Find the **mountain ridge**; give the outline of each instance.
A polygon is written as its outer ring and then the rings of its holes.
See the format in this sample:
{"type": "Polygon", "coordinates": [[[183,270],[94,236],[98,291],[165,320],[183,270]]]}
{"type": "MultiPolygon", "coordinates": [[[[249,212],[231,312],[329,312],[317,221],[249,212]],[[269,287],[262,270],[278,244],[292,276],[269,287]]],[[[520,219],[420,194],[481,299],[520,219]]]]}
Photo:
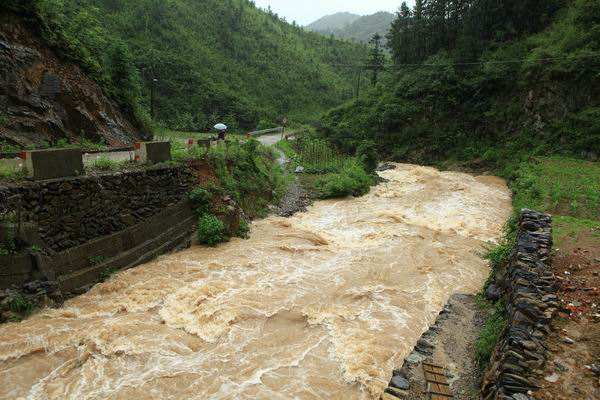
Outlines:
{"type": "Polygon", "coordinates": [[[384,11],[380,11],[373,14],[361,16],[357,18],[352,18],[357,15],[345,12],[333,14],[323,17],[307,26],[307,29],[324,34],[331,34],[340,39],[347,39],[356,41],[366,43],[371,39],[374,34],[378,33],[380,36],[385,37],[388,32],[395,17],[393,13],[384,11]]]}
{"type": "Polygon", "coordinates": [[[342,29],[349,24],[350,24],[363,17],[363,16],[356,14],[348,12],[339,12],[332,14],[326,15],[311,23],[306,26],[309,30],[322,33],[331,33],[338,29],[342,29]]]}

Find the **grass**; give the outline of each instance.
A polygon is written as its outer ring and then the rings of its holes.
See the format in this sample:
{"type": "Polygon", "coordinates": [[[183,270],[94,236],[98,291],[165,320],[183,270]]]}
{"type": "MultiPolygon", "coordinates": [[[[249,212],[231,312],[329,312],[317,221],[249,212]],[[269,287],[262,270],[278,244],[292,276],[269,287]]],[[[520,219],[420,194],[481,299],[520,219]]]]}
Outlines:
{"type": "Polygon", "coordinates": [[[314,173],[318,174],[339,172],[344,166],[345,157],[334,150],[327,140],[312,138],[308,137],[296,141],[297,162],[304,168],[306,173],[314,173]]]}
{"type": "Polygon", "coordinates": [[[103,171],[114,171],[119,169],[120,165],[120,163],[116,161],[110,160],[107,156],[103,155],[96,159],[91,166],[91,168],[96,170],[103,171]]]}
{"type": "Polygon", "coordinates": [[[516,178],[513,182],[512,187],[515,194],[514,201],[515,207],[520,208],[526,207],[555,214],[587,219],[600,220],[600,163],[561,157],[552,157],[548,158],[540,158],[534,161],[521,164],[516,172],[516,178]]]}
{"type": "Polygon", "coordinates": [[[70,141],[66,138],[62,138],[53,143],[50,143],[46,141],[41,141],[34,145],[22,146],[0,142],[0,152],[13,153],[17,153],[26,150],[38,150],[56,148],[81,148],[84,152],[94,150],[100,151],[102,150],[106,150],[110,147],[102,142],[95,142],[84,137],[83,137],[70,141]]]}
{"type": "Polygon", "coordinates": [[[359,196],[366,194],[375,182],[374,176],[367,172],[363,160],[367,157],[353,157],[345,156],[335,151],[328,141],[310,136],[306,136],[292,142],[284,140],[277,143],[277,147],[292,161],[291,168],[296,169],[299,165],[305,169],[301,177],[301,181],[307,189],[311,190],[316,197],[323,199],[344,197],[352,195],[359,196]]]}
{"type": "Polygon", "coordinates": [[[99,255],[97,256],[93,256],[89,257],[89,260],[90,264],[94,265],[98,265],[103,263],[104,262],[109,258],[103,255],[99,255]]]}
{"type": "Polygon", "coordinates": [[[600,220],[591,220],[578,218],[567,216],[562,216],[558,215],[553,217],[553,229],[554,243],[556,247],[560,248],[568,241],[577,241],[580,234],[587,231],[590,232],[592,237],[598,240],[598,244],[600,245],[600,220]]]}
{"type": "Polygon", "coordinates": [[[554,218],[554,240],[557,245],[561,245],[570,238],[576,239],[581,232],[588,230],[597,230],[600,223],[600,163],[561,157],[547,157],[521,164],[516,170],[511,186],[514,194],[513,202],[515,209],[528,208],[552,214],[554,218]]]}
{"type": "Polygon", "coordinates": [[[21,294],[14,295],[9,301],[9,309],[13,312],[25,316],[29,315],[33,312],[34,306],[30,301],[21,294]]]}
{"type": "MultiPolygon", "coordinates": [[[[484,287],[484,291],[495,278],[496,272],[507,262],[516,239],[516,223],[520,209],[526,208],[553,214],[553,233],[555,246],[562,247],[567,241],[576,242],[582,233],[591,232],[592,237],[597,239],[600,247],[600,164],[587,161],[563,157],[548,157],[526,161],[512,167],[510,186],[513,192],[514,215],[507,224],[504,236],[499,245],[490,248],[484,256],[490,261],[491,273],[484,287]]],[[[486,366],[506,323],[506,317],[502,301],[493,305],[486,303],[485,307],[491,310],[476,344],[477,357],[482,368],[486,366]]]]}
{"type": "Polygon", "coordinates": [[[487,311],[489,315],[485,322],[483,327],[475,344],[476,356],[480,368],[485,369],[487,366],[490,360],[494,350],[507,324],[507,317],[505,309],[505,304],[501,301],[494,304],[487,302],[479,297],[478,302],[480,307],[487,311]]]}
{"type": "Polygon", "coordinates": [[[24,179],[27,175],[27,171],[23,168],[19,167],[12,162],[14,160],[0,160],[0,179],[7,181],[15,181],[24,179]]]}
{"type": "Polygon", "coordinates": [[[104,282],[108,280],[115,274],[120,271],[120,269],[116,267],[109,267],[107,268],[101,272],[100,277],[101,282],[104,282]]]}

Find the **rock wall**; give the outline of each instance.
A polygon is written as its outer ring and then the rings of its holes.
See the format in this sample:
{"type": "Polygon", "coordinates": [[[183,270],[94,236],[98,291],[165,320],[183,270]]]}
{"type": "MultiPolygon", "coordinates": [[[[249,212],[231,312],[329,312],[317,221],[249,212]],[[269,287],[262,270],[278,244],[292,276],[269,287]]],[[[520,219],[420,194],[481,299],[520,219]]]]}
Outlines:
{"type": "Polygon", "coordinates": [[[102,140],[111,146],[131,145],[136,139],[144,135],[131,117],[122,113],[118,106],[105,96],[101,88],[82,71],[76,64],[62,60],[38,37],[34,34],[35,31],[24,19],[13,13],[0,10],[0,141],[23,146],[38,144],[42,142],[52,143],[61,138],[75,139],[83,136],[97,142],[102,140]]]}
{"type": "Polygon", "coordinates": [[[523,209],[520,220],[516,248],[505,270],[498,280],[498,284],[504,289],[508,321],[508,325],[492,357],[490,365],[483,382],[482,399],[516,399],[525,400],[529,399],[529,394],[537,389],[536,381],[540,378],[546,359],[545,339],[550,332],[550,321],[559,307],[557,300],[554,275],[550,267],[550,261],[552,245],[552,234],[551,219],[549,215],[523,209]]]}
{"type": "Polygon", "coordinates": [[[121,231],[138,223],[183,200],[196,179],[193,171],[183,166],[161,166],[148,169],[96,176],[86,176],[36,182],[27,182],[17,185],[0,188],[0,194],[4,193],[3,197],[21,195],[21,220],[28,225],[32,225],[46,248],[58,252],[80,245],[94,239],[121,231]]]}

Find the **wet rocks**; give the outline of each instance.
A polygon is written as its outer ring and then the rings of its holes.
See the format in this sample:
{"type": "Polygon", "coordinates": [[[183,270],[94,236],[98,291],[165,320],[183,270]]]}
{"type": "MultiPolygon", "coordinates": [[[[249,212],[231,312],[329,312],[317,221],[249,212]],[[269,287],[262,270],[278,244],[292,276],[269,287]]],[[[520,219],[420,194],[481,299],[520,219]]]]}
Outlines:
{"type": "Polygon", "coordinates": [[[36,280],[27,283],[20,287],[14,286],[8,289],[0,290],[0,323],[11,321],[16,321],[26,316],[35,309],[45,307],[52,307],[63,301],[63,295],[60,290],[57,282],[36,280]]]}
{"type": "Polygon", "coordinates": [[[495,301],[499,300],[502,295],[502,292],[499,287],[495,284],[490,284],[486,290],[485,292],[485,296],[487,300],[491,301],[495,301]]]}
{"type": "Polygon", "coordinates": [[[310,197],[307,191],[300,185],[298,181],[294,181],[289,186],[287,191],[277,207],[275,209],[276,215],[283,217],[289,217],[298,212],[304,212],[311,203],[310,197]]]}
{"type": "MultiPolygon", "coordinates": [[[[536,381],[541,378],[540,372],[546,361],[547,349],[545,343],[545,339],[550,331],[550,321],[559,308],[554,275],[549,267],[552,247],[552,239],[551,216],[529,210],[522,210],[516,247],[499,284],[505,291],[506,310],[508,317],[508,325],[495,351],[483,382],[482,399],[529,399],[528,393],[534,391],[538,388],[536,381]]],[[[555,383],[560,377],[556,374],[544,379],[555,383]]]]}
{"type": "Polygon", "coordinates": [[[408,390],[410,386],[409,382],[404,376],[400,375],[394,375],[391,380],[390,382],[390,386],[400,389],[404,390],[408,390]]]}
{"type": "Polygon", "coordinates": [[[376,169],[377,172],[382,172],[384,171],[396,169],[396,167],[394,164],[390,163],[381,163],[376,169]]]}

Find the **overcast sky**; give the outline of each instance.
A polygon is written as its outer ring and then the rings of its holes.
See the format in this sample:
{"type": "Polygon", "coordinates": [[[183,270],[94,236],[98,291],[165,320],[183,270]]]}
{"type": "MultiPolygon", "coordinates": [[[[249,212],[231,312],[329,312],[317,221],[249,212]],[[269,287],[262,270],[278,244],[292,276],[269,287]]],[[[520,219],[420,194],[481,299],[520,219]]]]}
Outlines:
{"type": "MultiPolygon", "coordinates": [[[[260,7],[265,8],[270,5],[274,12],[285,17],[288,22],[296,21],[299,25],[306,25],[318,19],[323,16],[339,12],[351,12],[356,14],[365,15],[372,14],[378,11],[384,11],[395,12],[401,4],[402,0],[255,0],[256,5],[260,7]]],[[[406,2],[412,4],[412,0],[406,2]]]]}

